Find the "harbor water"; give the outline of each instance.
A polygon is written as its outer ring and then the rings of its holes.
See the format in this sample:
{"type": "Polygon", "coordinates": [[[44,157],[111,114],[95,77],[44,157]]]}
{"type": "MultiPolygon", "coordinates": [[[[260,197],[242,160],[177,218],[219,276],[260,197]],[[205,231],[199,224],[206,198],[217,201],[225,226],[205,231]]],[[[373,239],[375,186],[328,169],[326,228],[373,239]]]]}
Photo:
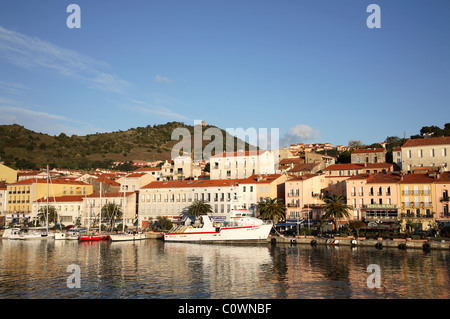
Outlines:
{"type": "Polygon", "coordinates": [[[450,250],[402,250],[391,248],[377,249],[373,247],[342,247],[278,244],[233,245],[174,243],[157,240],[145,240],[134,242],[88,242],[44,240],[27,241],[11,240],[0,240],[0,299],[13,299],[82,298],[87,299],[106,298],[211,299],[308,299],[312,298],[373,299],[450,299],[450,250]],[[370,270],[379,268],[379,275],[376,279],[370,270]]]}

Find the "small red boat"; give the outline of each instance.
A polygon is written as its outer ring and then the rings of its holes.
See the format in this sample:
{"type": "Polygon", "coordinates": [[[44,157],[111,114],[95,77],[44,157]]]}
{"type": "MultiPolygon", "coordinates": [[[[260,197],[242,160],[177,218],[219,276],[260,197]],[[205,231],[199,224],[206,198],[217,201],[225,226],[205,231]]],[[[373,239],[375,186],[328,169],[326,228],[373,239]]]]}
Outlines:
{"type": "Polygon", "coordinates": [[[89,235],[84,235],[80,236],[79,240],[82,241],[94,241],[109,240],[109,235],[102,235],[96,234],[93,234],[89,235]]]}

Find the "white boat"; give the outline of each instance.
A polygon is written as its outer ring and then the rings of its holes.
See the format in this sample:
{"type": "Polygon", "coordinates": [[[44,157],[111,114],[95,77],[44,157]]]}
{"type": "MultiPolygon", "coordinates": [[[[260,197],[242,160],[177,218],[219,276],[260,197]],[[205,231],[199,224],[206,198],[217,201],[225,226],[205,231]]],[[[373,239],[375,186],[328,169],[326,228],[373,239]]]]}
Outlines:
{"type": "Polygon", "coordinates": [[[201,216],[202,221],[201,226],[197,227],[193,226],[178,226],[164,234],[164,241],[191,242],[265,242],[267,239],[273,226],[271,221],[264,221],[255,217],[244,208],[231,210],[229,221],[218,224],[216,224],[211,216],[205,215],[201,216]]]}
{"type": "Polygon", "coordinates": [[[44,227],[33,227],[35,228],[22,229],[20,235],[16,237],[10,238],[13,239],[25,240],[46,239],[52,239],[56,236],[54,235],[56,234],[48,232],[48,230],[44,227]]]}
{"type": "Polygon", "coordinates": [[[57,232],[53,235],[55,235],[55,240],[66,240],[68,235],[68,233],[66,232],[57,232]]]}
{"type": "Polygon", "coordinates": [[[111,241],[131,241],[147,239],[148,238],[146,233],[145,232],[135,231],[127,231],[124,233],[110,234],[110,237],[111,241]]]}
{"type": "Polygon", "coordinates": [[[55,240],[78,240],[80,236],[80,231],[76,229],[70,229],[72,230],[57,232],[55,234],[55,240]]]}
{"type": "Polygon", "coordinates": [[[2,234],[2,239],[12,239],[20,237],[21,233],[21,228],[19,227],[14,227],[12,228],[6,228],[4,231],[3,236],[2,234]]]}

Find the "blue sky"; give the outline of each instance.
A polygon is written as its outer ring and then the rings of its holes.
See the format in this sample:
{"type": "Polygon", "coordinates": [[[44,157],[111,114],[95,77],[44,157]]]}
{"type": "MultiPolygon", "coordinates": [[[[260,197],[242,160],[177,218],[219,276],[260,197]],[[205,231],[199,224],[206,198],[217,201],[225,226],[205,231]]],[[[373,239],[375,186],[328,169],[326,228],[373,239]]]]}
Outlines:
{"type": "Polygon", "coordinates": [[[222,128],[279,128],[281,142],[327,142],[346,145],[351,138],[367,143],[384,141],[387,136],[415,135],[425,124],[442,126],[449,121],[450,81],[450,0],[383,1],[379,0],[294,0],[268,1],[264,0],[154,1],[120,1],[44,0],[40,1],[2,0],[0,4],[0,124],[17,123],[36,131],[57,135],[61,133],[82,135],[177,121],[193,124],[197,119],[222,128]],[[69,29],[66,25],[67,5],[77,3],[81,9],[81,29],[69,29]],[[373,2],[381,7],[381,29],[368,29],[366,7],[373,2]]]}

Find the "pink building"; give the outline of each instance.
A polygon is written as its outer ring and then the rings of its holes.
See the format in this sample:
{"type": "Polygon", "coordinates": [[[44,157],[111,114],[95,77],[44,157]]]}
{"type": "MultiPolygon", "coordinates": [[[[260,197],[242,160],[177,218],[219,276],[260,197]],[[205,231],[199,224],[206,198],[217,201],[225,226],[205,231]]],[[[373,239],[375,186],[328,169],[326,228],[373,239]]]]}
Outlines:
{"type": "Polygon", "coordinates": [[[435,192],[436,200],[435,198],[436,208],[436,214],[437,212],[436,220],[444,222],[450,222],[449,202],[450,182],[450,172],[443,172],[438,175],[438,177],[434,183],[435,187],[435,192]]]}
{"type": "Polygon", "coordinates": [[[303,176],[291,178],[285,182],[285,203],[287,207],[286,215],[286,219],[294,221],[299,220],[314,219],[319,219],[322,213],[320,207],[323,202],[320,198],[320,192],[322,187],[325,182],[325,178],[324,175],[314,174],[308,174],[303,176]]]}
{"type": "Polygon", "coordinates": [[[401,175],[396,173],[390,173],[383,172],[375,174],[360,174],[347,179],[347,204],[354,207],[353,219],[362,219],[369,221],[396,222],[398,219],[398,202],[397,183],[401,181],[401,175]]]}

